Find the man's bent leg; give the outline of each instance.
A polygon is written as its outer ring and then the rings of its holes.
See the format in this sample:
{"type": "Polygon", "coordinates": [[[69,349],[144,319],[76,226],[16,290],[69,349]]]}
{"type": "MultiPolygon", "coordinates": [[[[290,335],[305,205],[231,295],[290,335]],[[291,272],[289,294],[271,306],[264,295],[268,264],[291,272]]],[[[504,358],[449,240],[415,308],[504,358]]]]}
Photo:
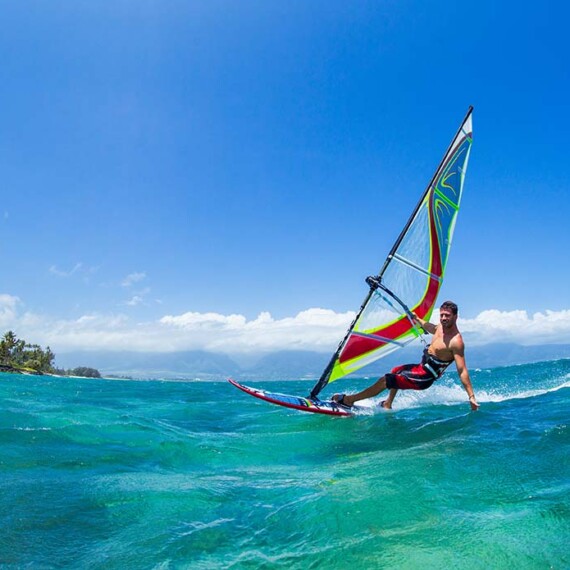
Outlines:
{"type": "Polygon", "coordinates": [[[390,390],[388,398],[382,403],[382,407],[386,409],[390,409],[392,408],[392,404],[396,395],[399,389],[395,388],[390,389],[390,390]]]}
{"type": "Polygon", "coordinates": [[[355,394],[345,396],[344,401],[347,405],[351,406],[357,401],[373,397],[377,395],[385,389],[386,389],[386,377],[382,376],[379,380],[369,387],[355,394]]]}

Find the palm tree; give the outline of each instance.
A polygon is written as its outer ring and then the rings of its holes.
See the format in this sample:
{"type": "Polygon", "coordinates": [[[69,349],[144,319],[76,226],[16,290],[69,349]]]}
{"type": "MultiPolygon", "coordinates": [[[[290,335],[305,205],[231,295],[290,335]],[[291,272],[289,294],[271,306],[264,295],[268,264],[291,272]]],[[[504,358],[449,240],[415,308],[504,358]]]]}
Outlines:
{"type": "Polygon", "coordinates": [[[0,342],[0,362],[5,365],[11,365],[12,353],[18,341],[17,337],[13,331],[7,331],[0,342]]]}
{"type": "Polygon", "coordinates": [[[4,342],[7,349],[10,353],[18,341],[18,339],[16,335],[13,331],[10,330],[5,333],[3,338],[3,342],[4,342]]]}

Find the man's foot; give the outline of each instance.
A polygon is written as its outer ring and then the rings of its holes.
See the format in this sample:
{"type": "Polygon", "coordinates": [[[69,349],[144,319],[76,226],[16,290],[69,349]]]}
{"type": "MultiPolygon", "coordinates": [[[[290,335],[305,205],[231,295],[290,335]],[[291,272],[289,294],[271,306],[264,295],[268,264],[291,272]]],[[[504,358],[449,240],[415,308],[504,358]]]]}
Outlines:
{"type": "Polygon", "coordinates": [[[385,409],[392,409],[392,407],[390,403],[386,400],[383,400],[380,404],[381,407],[385,409]]]}
{"type": "Polygon", "coordinates": [[[346,400],[347,396],[346,394],[334,394],[331,399],[335,402],[342,406],[349,408],[352,407],[352,404],[347,402],[346,400]]]}

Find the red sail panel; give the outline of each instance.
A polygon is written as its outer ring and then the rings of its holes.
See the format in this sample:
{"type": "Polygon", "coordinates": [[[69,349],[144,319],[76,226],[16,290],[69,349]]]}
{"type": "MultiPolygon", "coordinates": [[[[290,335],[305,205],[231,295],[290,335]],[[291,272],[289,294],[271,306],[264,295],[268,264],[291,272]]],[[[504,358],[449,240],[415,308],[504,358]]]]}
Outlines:
{"type": "MultiPolygon", "coordinates": [[[[407,316],[403,315],[400,319],[388,325],[372,331],[367,331],[367,335],[377,335],[384,338],[378,340],[352,332],[349,337],[339,356],[338,361],[344,363],[355,358],[362,356],[387,344],[386,339],[397,339],[412,329],[412,325],[407,316]]],[[[430,226],[430,250],[431,254],[430,273],[439,278],[442,273],[441,253],[435,224],[434,207],[435,197],[433,191],[428,202],[430,226]]],[[[430,277],[425,295],[416,306],[411,309],[422,319],[430,312],[437,298],[440,286],[440,282],[436,278],[430,277]]]]}

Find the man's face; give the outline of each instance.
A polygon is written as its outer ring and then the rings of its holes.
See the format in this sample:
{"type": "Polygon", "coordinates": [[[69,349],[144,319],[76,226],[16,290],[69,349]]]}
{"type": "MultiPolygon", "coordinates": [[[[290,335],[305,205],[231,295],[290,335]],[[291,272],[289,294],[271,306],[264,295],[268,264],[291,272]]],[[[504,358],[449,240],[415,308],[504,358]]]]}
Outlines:
{"type": "Polygon", "coordinates": [[[447,309],[440,309],[440,323],[444,329],[449,329],[455,325],[457,319],[457,315],[454,315],[451,310],[447,309]]]}

